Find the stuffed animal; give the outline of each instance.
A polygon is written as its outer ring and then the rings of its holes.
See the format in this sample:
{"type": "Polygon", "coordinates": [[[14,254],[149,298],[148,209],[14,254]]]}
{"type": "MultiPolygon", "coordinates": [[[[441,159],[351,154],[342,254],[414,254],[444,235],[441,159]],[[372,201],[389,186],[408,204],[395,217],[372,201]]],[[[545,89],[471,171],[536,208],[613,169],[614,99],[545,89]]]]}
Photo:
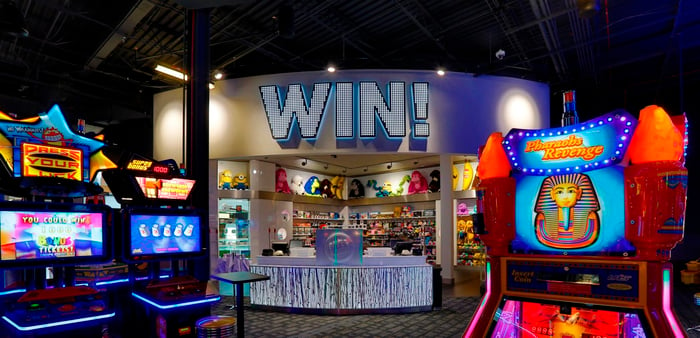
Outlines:
{"type": "Polygon", "coordinates": [[[438,170],[433,170],[430,174],[431,180],[429,184],[428,185],[428,190],[431,192],[438,192],[440,189],[440,171],[438,170]]]}
{"type": "Polygon", "coordinates": [[[276,192],[280,192],[288,194],[291,194],[291,190],[287,181],[287,175],[285,169],[279,167],[276,171],[276,192]]]}
{"type": "Polygon", "coordinates": [[[242,173],[238,173],[233,179],[233,188],[239,190],[245,190],[249,188],[248,183],[248,179],[246,175],[242,173]]]}
{"type": "Polygon", "coordinates": [[[377,181],[373,179],[372,179],[368,181],[367,186],[372,188],[376,190],[375,196],[378,197],[386,197],[391,195],[391,183],[387,182],[385,182],[383,186],[379,187],[378,185],[377,187],[377,181]]]}
{"type": "Polygon", "coordinates": [[[468,209],[467,204],[462,202],[463,203],[459,203],[457,207],[457,214],[460,215],[468,215],[468,209]]]}
{"type": "Polygon", "coordinates": [[[304,186],[304,190],[306,195],[315,196],[319,196],[321,195],[320,186],[321,186],[320,181],[317,176],[311,176],[307,181],[305,185],[304,186]]]}
{"type": "Polygon", "coordinates": [[[365,197],[364,187],[361,182],[357,179],[353,179],[350,184],[349,197],[350,198],[360,198],[365,197]]]}
{"type": "Polygon", "coordinates": [[[403,195],[404,189],[404,184],[410,182],[411,177],[408,175],[404,175],[398,185],[394,193],[395,196],[399,196],[403,195]]]}
{"type": "Polygon", "coordinates": [[[334,196],[332,189],[332,185],[331,181],[327,179],[323,179],[320,183],[320,193],[321,197],[326,198],[333,198],[334,196]]]}
{"type": "Polygon", "coordinates": [[[331,182],[331,190],[336,199],[342,199],[343,197],[343,193],[345,177],[343,176],[335,176],[330,180],[331,182]]]}
{"type": "Polygon", "coordinates": [[[458,170],[456,166],[454,164],[452,167],[452,191],[456,191],[459,179],[458,174],[458,170]]]}
{"type": "Polygon", "coordinates": [[[292,178],[291,183],[292,183],[291,188],[294,193],[298,195],[305,195],[305,193],[303,179],[300,175],[296,175],[292,178]]]}
{"type": "Polygon", "coordinates": [[[219,189],[228,190],[232,189],[233,187],[233,179],[232,174],[230,170],[223,170],[220,174],[219,178],[219,182],[218,185],[219,189]]]}
{"type": "Polygon", "coordinates": [[[474,171],[470,163],[465,161],[464,165],[462,190],[469,190],[471,186],[474,176],[474,171]]]}
{"type": "Polygon", "coordinates": [[[426,178],[417,170],[412,172],[411,177],[409,184],[408,191],[408,195],[419,193],[424,193],[428,191],[428,184],[426,178]]]}

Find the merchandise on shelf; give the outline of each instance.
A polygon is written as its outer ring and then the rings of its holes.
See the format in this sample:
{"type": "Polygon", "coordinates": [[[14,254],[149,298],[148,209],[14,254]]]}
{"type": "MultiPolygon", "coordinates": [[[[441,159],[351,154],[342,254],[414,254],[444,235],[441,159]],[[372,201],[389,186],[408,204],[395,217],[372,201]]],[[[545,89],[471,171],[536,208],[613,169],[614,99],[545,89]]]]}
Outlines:
{"type": "Polygon", "coordinates": [[[219,200],[218,216],[219,222],[219,235],[218,237],[219,257],[232,252],[250,258],[250,239],[248,215],[249,201],[245,200],[223,198],[219,200]]]}

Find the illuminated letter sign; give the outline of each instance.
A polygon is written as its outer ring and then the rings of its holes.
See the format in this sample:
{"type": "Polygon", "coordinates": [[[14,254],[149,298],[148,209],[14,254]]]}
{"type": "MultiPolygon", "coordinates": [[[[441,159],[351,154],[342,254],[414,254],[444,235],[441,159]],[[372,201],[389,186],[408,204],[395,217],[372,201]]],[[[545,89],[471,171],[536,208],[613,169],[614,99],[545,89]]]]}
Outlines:
{"type": "Polygon", "coordinates": [[[302,138],[309,139],[316,139],[321,120],[323,116],[331,87],[331,83],[320,83],[315,85],[311,97],[311,105],[308,104],[301,85],[297,84],[289,85],[283,107],[280,104],[280,100],[277,86],[264,86],[260,87],[263,102],[272,134],[275,139],[285,139],[289,138],[292,124],[295,118],[299,126],[302,138]]]}
{"type": "Polygon", "coordinates": [[[146,171],[150,169],[152,164],[152,161],[144,160],[137,160],[135,159],[130,161],[127,165],[127,169],[134,170],[142,171],[146,171]]]}
{"type": "Polygon", "coordinates": [[[619,163],[623,158],[637,122],[631,115],[624,111],[616,111],[589,121],[575,125],[559,128],[539,130],[525,130],[515,129],[510,131],[503,141],[503,146],[514,169],[524,174],[533,175],[547,175],[587,171],[605,167],[619,163]]]}
{"type": "Polygon", "coordinates": [[[27,143],[22,143],[22,176],[29,177],[57,177],[61,178],[82,181],[82,171],[83,155],[82,150],[78,149],[60,147],[27,143]]]}
{"type": "MultiPolygon", "coordinates": [[[[355,128],[359,127],[359,137],[364,139],[377,137],[375,126],[378,121],[388,138],[402,138],[406,136],[406,87],[404,82],[390,82],[385,96],[377,83],[364,81],[357,84],[357,105],[355,100],[356,85],[351,82],[339,82],[334,84],[337,91],[335,110],[335,138],[352,138],[356,137],[355,128]]],[[[314,141],[318,136],[328,101],[333,89],[333,83],[316,83],[313,87],[310,103],[307,102],[302,85],[298,84],[288,85],[285,100],[281,100],[280,89],[275,85],[261,86],[260,91],[268,122],[273,138],[281,142],[291,139],[294,121],[297,122],[301,138],[314,141]]],[[[429,92],[428,82],[417,82],[413,84],[411,93],[413,113],[411,116],[412,138],[425,138],[429,136],[428,112],[429,92]]]]}

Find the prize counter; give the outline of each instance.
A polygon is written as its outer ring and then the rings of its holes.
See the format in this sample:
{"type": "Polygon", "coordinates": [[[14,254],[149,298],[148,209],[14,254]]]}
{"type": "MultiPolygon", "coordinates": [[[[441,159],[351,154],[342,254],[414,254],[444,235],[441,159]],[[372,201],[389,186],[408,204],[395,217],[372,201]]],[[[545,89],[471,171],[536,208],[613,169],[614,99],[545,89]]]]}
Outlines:
{"type": "Polygon", "coordinates": [[[256,256],[257,263],[250,266],[250,272],[270,276],[270,280],[251,284],[250,289],[251,306],[262,309],[293,312],[332,314],[391,313],[431,311],[433,303],[433,267],[425,262],[425,256],[363,256],[361,242],[351,234],[356,230],[319,230],[320,235],[326,238],[326,244],[317,247],[316,256],[297,257],[289,256],[256,256]]]}

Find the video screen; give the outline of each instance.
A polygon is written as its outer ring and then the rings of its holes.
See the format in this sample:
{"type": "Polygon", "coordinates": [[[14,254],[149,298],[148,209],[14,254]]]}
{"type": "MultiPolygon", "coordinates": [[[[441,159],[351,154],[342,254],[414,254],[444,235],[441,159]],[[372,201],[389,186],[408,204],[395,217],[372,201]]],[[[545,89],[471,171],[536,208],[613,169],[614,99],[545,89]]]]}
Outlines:
{"type": "Polygon", "coordinates": [[[535,337],[539,338],[560,337],[600,338],[646,337],[645,332],[649,332],[640,320],[639,315],[630,309],[613,310],[571,305],[528,302],[507,299],[498,310],[491,328],[491,337],[535,337]]]}
{"type": "Polygon", "coordinates": [[[138,184],[146,198],[151,199],[185,200],[187,199],[194,185],[195,181],[193,180],[180,178],[166,179],[162,179],[151,177],[135,177],[138,184]]]}
{"type": "Polygon", "coordinates": [[[12,210],[0,210],[0,261],[22,261],[51,260],[64,258],[105,256],[103,226],[104,228],[105,214],[98,212],[89,212],[12,210]]]}
{"type": "Polygon", "coordinates": [[[130,233],[130,237],[129,250],[131,257],[141,256],[164,255],[190,253],[197,253],[201,251],[201,218],[197,215],[169,215],[141,214],[135,213],[129,215],[130,233]]]}

